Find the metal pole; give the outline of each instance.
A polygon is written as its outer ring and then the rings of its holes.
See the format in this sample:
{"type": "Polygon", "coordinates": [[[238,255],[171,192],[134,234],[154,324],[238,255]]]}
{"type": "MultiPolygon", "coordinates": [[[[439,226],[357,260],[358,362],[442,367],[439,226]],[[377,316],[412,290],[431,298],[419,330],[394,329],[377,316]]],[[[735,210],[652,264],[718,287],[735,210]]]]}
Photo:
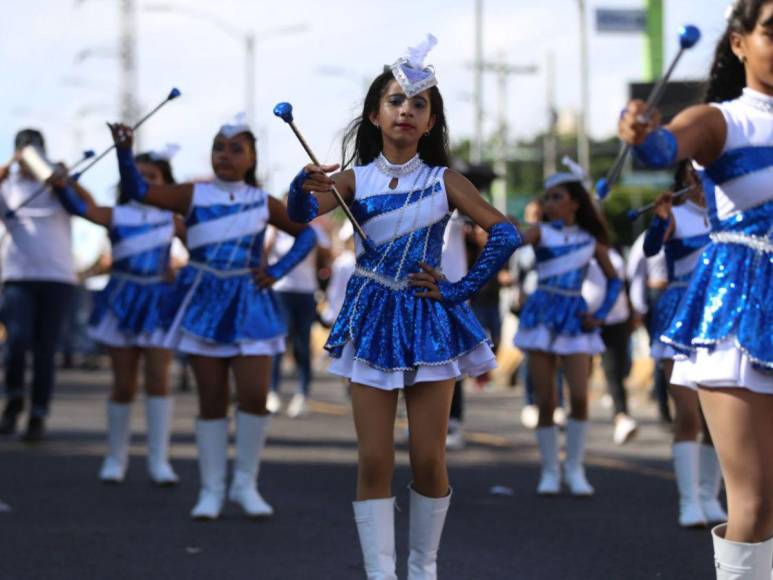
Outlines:
{"type": "MultiPolygon", "coordinates": [[[[121,0],[121,47],[120,51],[121,73],[121,92],[120,96],[121,110],[121,117],[125,123],[131,124],[136,120],[137,108],[136,94],[137,90],[136,43],[137,19],[136,5],[134,0],[121,0]]],[[[139,141],[135,138],[135,147],[140,148],[139,141]]]]}
{"type": "Polygon", "coordinates": [[[474,76],[474,141],[472,145],[471,156],[472,163],[481,163],[483,155],[482,153],[483,147],[483,78],[482,74],[483,60],[483,0],[475,0],[475,53],[474,76]]]}
{"type": "Polygon", "coordinates": [[[254,32],[246,33],[245,40],[245,111],[248,123],[251,127],[255,128],[255,114],[256,84],[256,45],[254,32]]]}
{"type": "Polygon", "coordinates": [[[506,213],[507,198],[507,112],[508,68],[504,51],[500,51],[497,74],[498,96],[498,143],[495,161],[494,169],[498,176],[492,187],[492,198],[494,206],[501,212],[506,213]]]}
{"type": "Polygon", "coordinates": [[[554,65],[554,52],[548,52],[546,56],[546,91],[547,113],[547,129],[545,133],[543,144],[543,172],[545,179],[556,172],[556,154],[557,150],[556,141],[556,115],[554,65]]]}
{"type": "Polygon", "coordinates": [[[589,72],[587,27],[584,0],[578,0],[579,7],[580,39],[581,105],[578,119],[577,136],[578,160],[580,164],[586,171],[590,172],[590,149],[587,128],[589,109],[589,72]]]}

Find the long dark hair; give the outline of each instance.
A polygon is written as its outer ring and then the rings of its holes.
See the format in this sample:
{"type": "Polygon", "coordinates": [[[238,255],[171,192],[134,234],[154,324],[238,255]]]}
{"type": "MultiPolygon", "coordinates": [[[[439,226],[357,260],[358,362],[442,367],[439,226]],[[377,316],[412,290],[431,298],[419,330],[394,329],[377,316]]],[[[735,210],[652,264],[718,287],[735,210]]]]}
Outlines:
{"type": "MultiPolygon", "coordinates": [[[[172,185],[176,184],[171,165],[169,160],[163,159],[154,154],[146,151],[135,156],[135,162],[149,164],[154,166],[160,171],[165,185],[172,185]]],[[[131,200],[128,195],[124,193],[120,186],[118,192],[117,204],[122,205],[127,203],[131,200]]]]}
{"type": "MultiPolygon", "coordinates": [[[[342,145],[342,169],[352,165],[365,165],[377,158],[383,148],[381,131],[370,122],[370,115],[378,112],[381,100],[389,84],[395,78],[390,70],[385,70],[371,83],[364,101],[362,114],[352,121],[345,130],[342,145]]],[[[449,156],[448,133],[442,97],[438,88],[435,86],[429,89],[430,107],[431,114],[435,116],[435,123],[429,134],[421,137],[418,146],[418,155],[429,166],[449,166],[449,156]]]]}
{"type": "Polygon", "coordinates": [[[246,131],[241,133],[247,140],[254,154],[255,160],[252,166],[248,168],[244,176],[244,181],[249,185],[256,188],[259,187],[259,183],[257,179],[257,140],[254,134],[250,131],[246,131]]]}
{"type": "Polygon", "coordinates": [[[575,221],[578,226],[588,232],[599,242],[605,245],[609,245],[609,236],[605,221],[593,203],[588,192],[580,182],[570,182],[559,186],[566,189],[572,199],[578,203],[578,208],[575,215],[575,221]]]}
{"type": "Polygon", "coordinates": [[[726,30],[716,47],[714,59],[710,71],[709,81],[704,99],[704,103],[722,102],[738,98],[746,85],[745,66],[733,52],[731,46],[731,40],[732,34],[746,35],[753,31],[757,23],[763,6],[772,0],[737,0],[732,7],[726,30]]]}

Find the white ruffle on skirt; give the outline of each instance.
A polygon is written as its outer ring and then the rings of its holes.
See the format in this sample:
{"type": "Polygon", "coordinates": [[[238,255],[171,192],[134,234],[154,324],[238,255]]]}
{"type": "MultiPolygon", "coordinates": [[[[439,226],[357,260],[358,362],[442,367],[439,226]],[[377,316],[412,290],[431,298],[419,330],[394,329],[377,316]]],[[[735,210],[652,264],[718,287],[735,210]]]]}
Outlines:
{"type": "Polygon", "coordinates": [[[773,373],[766,373],[753,367],[753,363],[745,352],[736,346],[733,338],[726,339],[715,346],[713,350],[705,349],[699,349],[692,353],[688,358],[676,359],[670,383],[695,389],[699,386],[714,388],[743,388],[762,394],[773,395],[773,373]]]}
{"type": "Polygon", "coordinates": [[[118,319],[108,310],[97,325],[88,327],[87,332],[88,336],[95,341],[110,347],[121,348],[135,347],[148,348],[166,348],[164,344],[166,337],[166,333],[161,329],[157,329],[150,333],[145,333],[137,335],[121,331],[118,327],[118,319]]]}
{"type": "Polygon", "coordinates": [[[553,353],[559,355],[582,354],[598,354],[604,352],[605,348],[602,339],[597,331],[573,335],[552,333],[546,326],[540,325],[529,329],[520,327],[515,336],[514,343],[520,350],[529,351],[529,350],[553,353]]]}
{"type": "Polygon", "coordinates": [[[269,339],[245,341],[233,344],[223,344],[206,341],[201,338],[178,329],[178,335],[172,340],[167,340],[166,344],[178,351],[187,354],[220,358],[228,358],[238,356],[272,356],[285,352],[285,338],[281,336],[269,339]]]}
{"type": "Polygon", "coordinates": [[[467,376],[475,377],[496,368],[496,359],[491,349],[487,343],[482,343],[469,352],[464,354],[453,360],[443,364],[427,365],[420,365],[414,370],[397,370],[391,371],[381,370],[371,366],[366,362],[354,358],[354,349],[349,341],[344,346],[340,357],[333,358],[328,370],[333,374],[348,378],[353,382],[385,390],[401,389],[417,383],[432,381],[440,381],[467,376]]]}

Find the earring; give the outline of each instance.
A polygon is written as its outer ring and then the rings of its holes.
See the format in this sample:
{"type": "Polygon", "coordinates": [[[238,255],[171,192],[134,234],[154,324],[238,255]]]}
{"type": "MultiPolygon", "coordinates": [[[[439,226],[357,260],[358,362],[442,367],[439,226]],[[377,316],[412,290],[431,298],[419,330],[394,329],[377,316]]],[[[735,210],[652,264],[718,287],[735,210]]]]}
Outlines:
{"type": "Polygon", "coordinates": [[[430,131],[428,131],[424,133],[424,136],[428,136],[430,135],[430,131]]]}
{"type": "Polygon", "coordinates": [[[739,58],[739,60],[742,64],[746,64],[747,60],[746,56],[745,55],[741,55],[737,58],[739,58]]]}

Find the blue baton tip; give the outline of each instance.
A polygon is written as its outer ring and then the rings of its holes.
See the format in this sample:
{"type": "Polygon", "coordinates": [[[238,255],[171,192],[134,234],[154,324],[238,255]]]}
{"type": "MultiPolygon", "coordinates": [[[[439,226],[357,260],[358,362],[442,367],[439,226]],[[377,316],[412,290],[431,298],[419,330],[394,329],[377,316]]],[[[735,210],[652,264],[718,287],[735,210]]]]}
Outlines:
{"type": "Polygon", "coordinates": [[[685,49],[689,49],[695,46],[699,41],[701,37],[701,32],[699,28],[693,25],[687,25],[681,26],[679,33],[679,40],[681,48],[685,49]]]}
{"type": "Polygon", "coordinates": [[[281,118],[286,122],[289,123],[293,121],[293,108],[291,104],[287,102],[280,102],[274,107],[273,112],[275,115],[281,118]]]}

